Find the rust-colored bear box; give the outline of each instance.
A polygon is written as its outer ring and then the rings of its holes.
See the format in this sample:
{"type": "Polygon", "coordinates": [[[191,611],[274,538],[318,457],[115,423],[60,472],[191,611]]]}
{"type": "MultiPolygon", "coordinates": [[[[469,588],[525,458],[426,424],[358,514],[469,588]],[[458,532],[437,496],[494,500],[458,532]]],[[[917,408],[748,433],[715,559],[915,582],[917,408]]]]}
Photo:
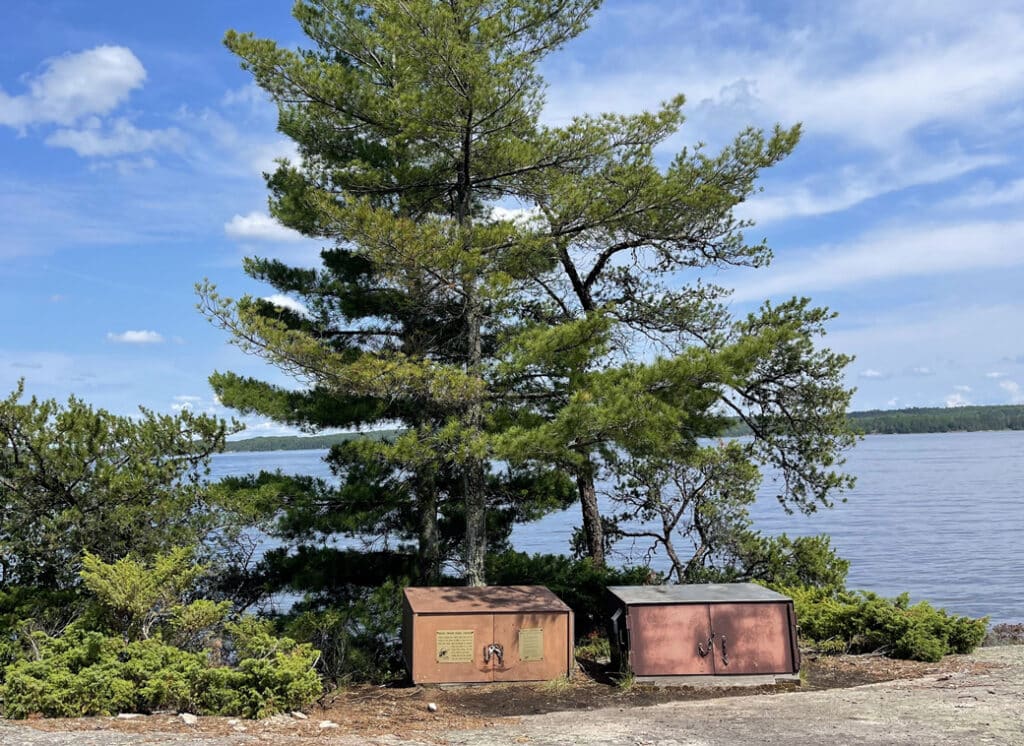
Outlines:
{"type": "Polygon", "coordinates": [[[798,679],[800,662],[793,602],[788,597],[752,583],[648,586],[609,586],[609,635],[614,663],[622,670],[630,670],[640,681],[665,681],[666,677],[687,677],[686,682],[694,682],[699,678],[729,676],[728,684],[759,683],[798,679]]]}
{"type": "Polygon", "coordinates": [[[403,646],[406,665],[413,683],[461,683],[551,680],[571,673],[573,665],[573,611],[549,590],[539,586],[491,586],[487,587],[411,587],[404,590],[403,646]]]}

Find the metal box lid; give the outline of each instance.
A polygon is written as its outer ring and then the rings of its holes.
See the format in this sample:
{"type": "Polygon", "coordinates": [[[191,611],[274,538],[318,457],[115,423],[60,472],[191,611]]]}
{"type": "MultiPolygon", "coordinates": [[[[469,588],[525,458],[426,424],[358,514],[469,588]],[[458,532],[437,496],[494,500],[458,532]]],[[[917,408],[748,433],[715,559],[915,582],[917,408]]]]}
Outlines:
{"type": "Polygon", "coordinates": [[[547,588],[540,586],[485,586],[481,587],[407,587],[404,592],[412,612],[418,614],[460,613],[541,612],[569,612],[570,608],[547,588]]]}
{"type": "Polygon", "coordinates": [[[645,586],[609,586],[607,590],[626,605],[679,604],[690,603],[743,602],[766,602],[791,601],[788,597],[753,583],[731,583],[729,584],[696,584],[645,586]]]}

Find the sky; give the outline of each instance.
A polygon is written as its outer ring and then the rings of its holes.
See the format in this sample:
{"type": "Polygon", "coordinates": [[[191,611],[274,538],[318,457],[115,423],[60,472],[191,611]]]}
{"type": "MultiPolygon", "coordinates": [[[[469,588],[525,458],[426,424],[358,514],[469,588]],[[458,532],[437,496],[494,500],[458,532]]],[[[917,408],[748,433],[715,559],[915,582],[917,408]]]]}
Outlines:
{"type": "MultiPolygon", "coordinates": [[[[664,165],[683,147],[720,148],[744,128],[803,123],[804,137],[792,156],[762,175],[763,192],[738,208],[740,216],[756,221],[747,238],[767,240],[776,257],[769,269],[720,271],[710,279],[734,289],[733,310],[744,314],[766,300],[805,295],[837,312],[825,344],[856,357],[847,372],[855,410],[1024,402],[1024,3],[987,0],[984,13],[959,0],[848,0],[841,3],[704,0],[607,0],[587,32],[544,62],[547,124],[566,123],[574,114],[649,110],[678,92],[687,95],[687,123],[656,155],[664,165]]],[[[23,378],[27,393],[45,398],[74,396],[119,414],[189,409],[231,415],[214,398],[206,378],[217,369],[285,382],[261,361],[245,356],[195,311],[194,284],[208,277],[224,295],[273,293],[242,275],[241,257],[258,254],[314,267],[320,246],[275,223],[268,215],[262,173],[295,150],[276,130],[276,111],[221,43],[225,30],[251,31],[292,47],[304,43],[287,1],[189,0],[155,4],[124,0],[21,0],[5,4],[0,32],[0,387],[6,394],[23,378]]],[[[277,434],[278,425],[250,417],[247,435],[277,434]]]]}

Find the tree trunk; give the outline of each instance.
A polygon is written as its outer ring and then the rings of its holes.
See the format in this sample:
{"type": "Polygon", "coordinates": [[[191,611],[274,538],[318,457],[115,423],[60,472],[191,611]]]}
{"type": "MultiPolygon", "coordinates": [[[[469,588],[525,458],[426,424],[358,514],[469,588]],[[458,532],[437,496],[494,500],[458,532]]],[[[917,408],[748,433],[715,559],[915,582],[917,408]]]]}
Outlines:
{"type": "Polygon", "coordinates": [[[420,479],[417,488],[417,502],[420,513],[419,542],[420,582],[424,585],[437,585],[440,580],[440,545],[437,515],[437,491],[433,479],[420,479]]]}
{"type": "MultiPolygon", "coordinates": [[[[464,488],[466,531],[465,561],[466,573],[466,584],[472,586],[482,586],[486,584],[484,565],[487,545],[486,528],[486,503],[484,465],[479,459],[471,457],[464,467],[464,488]]],[[[475,292],[467,305],[467,331],[469,346],[469,371],[480,376],[481,352],[481,317],[479,300],[475,292]]],[[[475,396],[468,408],[466,422],[468,429],[475,434],[480,432],[483,424],[483,402],[475,396]]]]}
{"type": "MultiPolygon", "coordinates": [[[[485,586],[486,526],[485,470],[483,461],[470,455],[463,466],[463,483],[466,526],[464,556],[466,584],[470,586],[485,586]]],[[[472,161],[474,129],[472,104],[466,110],[461,147],[461,161],[456,189],[458,197],[456,219],[462,231],[463,248],[469,261],[473,251],[472,232],[472,161]]],[[[482,340],[483,308],[478,286],[478,269],[468,270],[464,283],[466,338],[467,349],[466,370],[471,377],[482,378],[482,340]]],[[[481,433],[483,424],[483,401],[480,394],[473,394],[465,413],[465,427],[474,438],[481,433]]],[[[471,96],[467,91],[467,101],[471,101],[471,96]]]]}
{"type": "Polygon", "coordinates": [[[605,558],[603,529],[594,480],[594,469],[589,463],[587,468],[577,472],[576,481],[581,504],[584,534],[586,541],[588,554],[595,566],[604,567],[606,563],[605,558]]]}

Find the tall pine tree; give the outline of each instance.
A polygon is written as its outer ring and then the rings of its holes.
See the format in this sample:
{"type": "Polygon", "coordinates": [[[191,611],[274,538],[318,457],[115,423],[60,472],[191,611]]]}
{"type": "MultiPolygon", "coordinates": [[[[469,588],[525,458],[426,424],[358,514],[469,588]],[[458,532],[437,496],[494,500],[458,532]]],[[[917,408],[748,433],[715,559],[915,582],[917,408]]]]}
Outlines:
{"type": "Polygon", "coordinates": [[[257,258],[246,262],[247,273],[305,301],[309,314],[292,313],[251,298],[223,300],[210,285],[202,287],[201,307],[245,349],[263,356],[305,384],[299,394],[226,373],[212,376],[213,387],[227,405],[310,427],[397,423],[403,431],[393,442],[364,442],[334,456],[348,475],[366,474],[359,465],[374,464],[397,479],[398,500],[413,499],[419,519],[418,546],[426,580],[436,579],[442,561],[438,523],[441,496],[458,496],[464,533],[462,564],[468,584],[483,584],[489,492],[497,500],[521,494],[532,477],[543,504],[564,494],[557,478],[533,472],[509,473],[505,487],[488,478],[487,368],[495,327],[508,312],[508,285],[538,271],[545,257],[520,237],[516,224],[491,218],[495,202],[521,196],[530,174],[578,159],[574,147],[544,148],[535,136],[543,98],[536,63],[582,30],[597,0],[452,0],[381,0],[373,3],[325,0],[297,3],[293,12],[315,47],[294,52],[269,41],[229,32],[225,42],[280,107],[279,128],[299,145],[301,164],[282,163],[269,180],[272,213],[284,224],[329,242],[321,270],[304,270],[257,258]]]}

